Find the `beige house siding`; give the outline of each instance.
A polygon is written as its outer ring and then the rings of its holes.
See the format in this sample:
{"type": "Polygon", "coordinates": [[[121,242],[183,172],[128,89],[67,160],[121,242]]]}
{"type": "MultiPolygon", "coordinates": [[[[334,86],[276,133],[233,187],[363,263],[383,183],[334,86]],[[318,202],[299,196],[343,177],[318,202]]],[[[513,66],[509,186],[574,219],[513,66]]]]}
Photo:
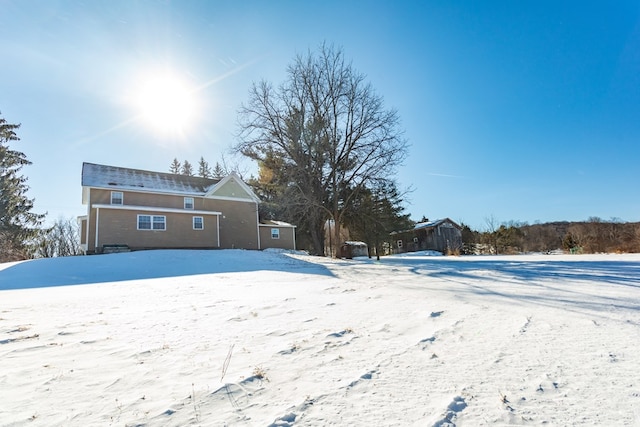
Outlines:
{"type": "Polygon", "coordinates": [[[182,213],[157,212],[100,208],[99,213],[100,227],[98,231],[97,247],[101,249],[104,245],[126,245],[133,249],[164,248],[218,248],[217,216],[182,213]],[[166,217],[166,230],[138,230],[138,215],[160,215],[166,217]],[[193,216],[202,216],[204,221],[204,230],[193,230],[193,216]]]}
{"type": "Polygon", "coordinates": [[[94,189],[89,190],[90,220],[87,249],[89,253],[101,251],[104,245],[128,245],[131,249],[152,248],[225,248],[259,249],[257,222],[257,203],[245,200],[215,199],[203,197],[193,197],[194,209],[184,209],[184,196],[127,191],[123,191],[123,205],[111,205],[111,192],[120,190],[94,189]],[[162,215],[166,217],[166,230],[137,230],[137,219],[139,214],[148,215],[162,215]],[[204,221],[204,230],[193,230],[193,216],[202,216],[204,221]],[[177,209],[183,212],[163,212],[163,209],[177,209]],[[216,216],[202,212],[221,212],[223,215],[216,216]],[[136,210],[135,207],[147,207],[153,210],[136,210]],[[96,238],[96,219],[100,225],[96,238]]]}
{"type": "Polygon", "coordinates": [[[218,211],[222,212],[220,219],[220,247],[225,248],[248,249],[260,249],[258,238],[258,204],[254,202],[223,200],[207,199],[205,206],[207,210],[215,208],[218,211]]]}
{"type": "Polygon", "coordinates": [[[251,200],[251,196],[236,179],[232,177],[213,192],[214,195],[219,197],[240,198],[244,199],[251,200]]]}
{"type": "MultiPolygon", "coordinates": [[[[184,209],[184,200],[185,196],[181,195],[160,194],[156,193],[98,189],[93,188],[91,191],[91,200],[92,204],[111,204],[111,191],[118,191],[123,192],[123,205],[158,207],[177,209],[184,209]]],[[[205,210],[205,198],[193,196],[194,202],[194,210],[205,210]]]]}
{"type": "Polygon", "coordinates": [[[282,249],[295,249],[295,227],[287,227],[272,225],[261,224],[259,227],[260,235],[261,249],[275,248],[282,249]],[[272,229],[279,229],[279,238],[277,239],[272,238],[272,229]]]}
{"type": "Polygon", "coordinates": [[[202,178],[87,163],[83,163],[82,184],[82,200],[87,206],[87,216],[82,218],[82,242],[87,253],[101,253],[106,245],[125,245],[132,249],[179,248],[236,248],[240,249],[295,248],[295,227],[281,223],[276,225],[280,230],[280,239],[272,239],[271,232],[272,225],[260,232],[258,210],[259,199],[240,177],[233,173],[220,180],[202,178]],[[165,216],[165,230],[138,230],[138,215],[165,216]],[[202,230],[194,230],[193,223],[194,217],[201,217],[204,225],[202,230]],[[185,210],[185,197],[193,200],[193,206],[185,210]],[[114,191],[118,193],[120,203],[111,204],[114,191]]]}

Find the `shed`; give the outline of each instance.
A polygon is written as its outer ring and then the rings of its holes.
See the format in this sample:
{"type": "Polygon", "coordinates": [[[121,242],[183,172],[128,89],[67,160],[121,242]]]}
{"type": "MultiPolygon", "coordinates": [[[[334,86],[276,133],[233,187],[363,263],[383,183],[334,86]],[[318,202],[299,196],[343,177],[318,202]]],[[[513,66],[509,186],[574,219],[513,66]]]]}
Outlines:
{"type": "Polygon", "coordinates": [[[462,227],[448,218],[422,222],[415,225],[413,229],[393,232],[390,235],[392,242],[393,253],[399,253],[412,252],[424,250],[432,250],[440,252],[444,254],[459,253],[462,247],[462,227]]]}
{"type": "Polygon", "coordinates": [[[368,246],[366,243],[359,241],[346,241],[341,245],[339,257],[342,258],[351,259],[355,257],[368,257],[368,246]]]}

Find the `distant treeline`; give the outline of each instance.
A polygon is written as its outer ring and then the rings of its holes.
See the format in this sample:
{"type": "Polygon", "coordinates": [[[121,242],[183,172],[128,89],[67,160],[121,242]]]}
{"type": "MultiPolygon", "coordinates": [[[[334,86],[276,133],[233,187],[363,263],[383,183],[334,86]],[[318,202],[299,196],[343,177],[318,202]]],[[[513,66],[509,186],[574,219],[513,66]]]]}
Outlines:
{"type": "Polygon", "coordinates": [[[509,222],[496,227],[490,225],[487,231],[477,232],[464,225],[463,234],[464,252],[470,254],[480,254],[484,253],[503,254],[534,252],[550,252],[558,249],[573,253],[640,253],[640,222],[623,222],[619,220],[606,221],[596,217],[592,217],[582,222],[554,222],[530,225],[525,223],[509,222]]]}

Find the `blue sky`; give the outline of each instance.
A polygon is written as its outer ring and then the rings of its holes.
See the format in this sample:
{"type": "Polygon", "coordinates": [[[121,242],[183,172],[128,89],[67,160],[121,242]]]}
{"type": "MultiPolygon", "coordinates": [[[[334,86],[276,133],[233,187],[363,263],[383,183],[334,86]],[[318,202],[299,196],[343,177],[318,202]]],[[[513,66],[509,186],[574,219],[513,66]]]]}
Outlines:
{"type": "MultiPolygon", "coordinates": [[[[357,1],[60,1],[0,0],[0,113],[9,123],[21,123],[20,141],[12,147],[25,152],[34,165],[24,168],[37,213],[47,211],[49,220],[82,215],[80,176],[82,161],[167,172],[173,157],[196,163],[201,155],[212,164],[223,159],[236,164],[228,151],[235,142],[237,110],[247,100],[250,85],[262,79],[277,84],[286,79],[286,69],[295,55],[316,49],[323,41],[337,45],[384,99],[386,107],[397,109],[410,147],[409,156],[397,176],[402,187],[412,187],[406,211],[415,219],[449,217],[481,231],[491,217],[500,222],[582,220],[594,216],[640,222],[640,4],[636,1],[537,1],[533,2],[357,1]],[[167,70],[191,87],[198,114],[186,130],[163,133],[143,121],[135,100],[142,84],[167,70]]],[[[256,167],[245,160],[240,169],[249,175],[256,167]]]]}

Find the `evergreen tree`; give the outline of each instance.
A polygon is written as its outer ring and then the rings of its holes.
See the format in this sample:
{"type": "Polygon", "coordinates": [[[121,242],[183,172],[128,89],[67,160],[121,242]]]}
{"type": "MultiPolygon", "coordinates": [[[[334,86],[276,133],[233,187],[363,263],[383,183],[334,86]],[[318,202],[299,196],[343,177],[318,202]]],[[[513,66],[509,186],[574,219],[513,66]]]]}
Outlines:
{"type": "Polygon", "coordinates": [[[382,179],[378,179],[373,189],[363,188],[353,200],[353,208],[345,218],[345,224],[353,238],[366,242],[370,249],[378,259],[383,250],[384,243],[389,241],[390,232],[408,229],[414,225],[407,214],[403,214],[404,209],[402,195],[396,186],[395,182],[382,179]]]}
{"type": "Polygon", "coordinates": [[[200,161],[199,159],[198,176],[199,176],[203,178],[211,178],[212,176],[211,169],[208,163],[208,161],[207,163],[201,155],[200,161]]]}
{"type": "Polygon", "coordinates": [[[176,158],[174,158],[170,166],[170,173],[175,174],[179,174],[181,170],[181,165],[180,161],[176,158]]]}
{"type": "Polygon", "coordinates": [[[4,262],[29,258],[31,254],[29,245],[39,232],[38,228],[41,224],[45,215],[31,212],[33,208],[33,199],[27,198],[26,194],[29,188],[26,184],[27,178],[20,173],[23,166],[31,164],[24,153],[10,149],[8,143],[20,140],[15,132],[21,125],[9,124],[0,116],[0,262],[4,262]]]}
{"type": "Polygon", "coordinates": [[[216,162],[216,164],[213,170],[212,174],[214,178],[218,178],[219,179],[227,175],[224,170],[221,166],[219,162],[216,162]]]}
{"type": "Polygon", "coordinates": [[[181,172],[182,175],[193,176],[193,168],[191,164],[186,160],[185,160],[182,165],[181,172]]]}

